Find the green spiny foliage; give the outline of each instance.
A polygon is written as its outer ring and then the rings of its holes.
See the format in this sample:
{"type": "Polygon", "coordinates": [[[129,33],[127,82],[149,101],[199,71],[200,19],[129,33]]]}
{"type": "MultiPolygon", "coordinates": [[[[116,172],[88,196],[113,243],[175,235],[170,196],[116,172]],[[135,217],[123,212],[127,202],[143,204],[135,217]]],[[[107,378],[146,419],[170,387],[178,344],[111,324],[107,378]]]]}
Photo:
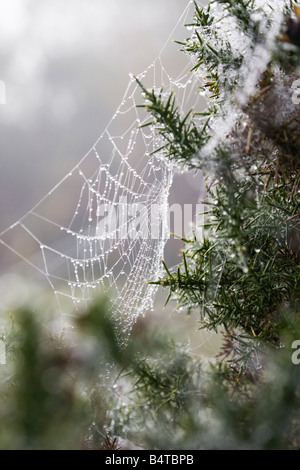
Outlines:
{"type": "Polygon", "coordinates": [[[213,136],[213,122],[219,115],[230,119],[227,105],[236,107],[235,92],[240,90],[245,57],[236,50],[218,27],[212,5],[217,2],[223,9],[223,17],[231,18],[248,39],[248,50],[267,46],[266,36],[274,25],[268,11],[257,6],[255,1],[216,1],[201,9],[196,2],[191,37],[179,43],[183,52],[192,55],[194,64],[191,74],[204,68],[202,89],[210,91],[207,110],[202,113],[203,121],[196,121],[196,114],[188,113],[189,124],[185,131],[185,140],[193,139],[192,149],[180,144],[178,130],[183,122],[172,94],[169,99],[162,99],[162,89],[158,95],[138,82],[150,103],[144,105],[155,119],[150,123],[156,126],[166,144],[161,149],[172,159],[210,173],[211,180],[206,201],[206,219],[203,239],[182,239],[187,244],[182,256],[183,263],[172,273],[164,262],[166,277],[152,282],[170,290],[168,299],[175,299],[181,307],[200,312],[200,328],[216,330],[225,329],[224,342],[217,363],[209,373],[199,366],[197,379],[186,363],[185,368],[189,373],[182,382],[174,379],[175,359],[152,362],[145,359],[131,372],[137,379],[135,391],[141,401],[145,430],[151,421],[159,432],[159,441],[146,431],[150,445],[170,445],[170,440],[178,446],[201,448],[298,448],[299,410],[299,384],[297,372],[291,361],[290,346],[292,339],[298,337],[300,290],[300,226],[299,187],[300,183],[299,150],[299,114],[291,102],[291,86],[295,78],[295,66],[300,62],[297,33],[299,26],[299,12],[290,1],[285,7],[285,15],[280,34],[275,39],[264,69],[258,76],[255,93],[244,92],[244,101],[238,111],[239,115],[229,134],[205,156],[202,151],[213,136]],[[167,436],[165,422],[172,420],[175,430],[185,424],[184,442],[176,440],[176,434],[167,436]],[[199,396],[198,408],[192,399],[179,404],[176,398],[182,396],[178,388],[193,390],[192,395],[199,396]],[[162,414],[166,418],[157,420],[158,394],[163,389],[162,414]],[[212,428],[203,420],[202,409],[210,410],[210,420],[217,425],[212,428]],[[205,125],[205,140],[196,137],[205,125]],[[176,418],[170,419],[172,407],[176,412],[176,418]],[[209,118],[209,126],[203,119],[209,118]]]}
{"type": "MultiPolygon", "coordinates": [[[[210,124],[206,130],[206,143],[199,139],[195,155],[189,154],[187,158],[172,146],[172,130],[181,123],[173,96],[169,99],[172,104],[166,121],[164,112],[159,111],[162,138],[168,121],[172,121],[172,127],[168,128],[168,146],[173,148],[172,158],[208,172],[213,170],[213,182],[208,192],[204,240],[184,240],[186,244],[182,267],[171,273],[165,265],[167,276],[152,283],[169,288],[169,298],[176,299],[180,306],[200,310],[200,328],[216,329],[223,327],[234,340],[240,339],[238,358],[244,371],[247,363],[246,358],[253,359],[252,348],[262,348],[262,343],[278,347],[281,343],[281,330],[288,325],[287,311],[295,315],[299,313],[300,291],[299,271],[300,249],[300,213],[299,190],[300,183],[298,113],[292,103],[290,90],[295,75],[287,75],[284,62],[280,62],[277,53],[286,42],[285,31],[286,25],[282,24],[282,36],[275,39],[272,53],[273,61],[266,62],[265,71],[260,75],[256,94],[248,96],[246,105],[240,106],[240,115],[229,136],[210,153],[209,163],[201,151],[203,147],[214,135],[210,124]],[[282,68],[278,74],[278,62],[282,68]]],[[[211,5],[217,2],[223,9],[225,17],[232,17],[250,41],[249,48],[264,44],[264,36],[273,24],[265,10],[257,7],[255,1],[222,1],[211,2],[206,9],[199,7],[196,2],[192,37],[181,43],[184,52],[192,55],[196,63],[195,68],[205,67],[207,73],[205,86],[214,94],[210,96],[206,113],[211,122],[226,109],[226,101],[230,102],[232,95],[225,92],[239,87],[239,75],[243,62],[243,57],[234,52],[229,42],[222,38],[222,31],[217,27],[211,5]]],[[[190,136],[197,136],[197,123],[192,116],[186,133],[188,139],[189,129],[194,129],[190,136]]],[[[288,45],[295,58],[299,52],[297,45],[289,40],[288,45]]],[[[285,14],[293,15],[293,9],[290,3],[285,10],[285,14]]],[[[153,103],[156,99],[153,91],[146,96],[153,103]]],[[[157,116],[157,109],[147,106],[150,113],[157,116]]],[[[159,97],[156,106],[163,107],[159,97]]],[[[299,10],[295,7],[295,14],[299,16],[299,10]]]]}
{"type": "MultiPolygon", "coordinates": [[[[200,8],[195,1],[195,11],[194,22],[185,26],[195,26],[195,34],[185,42],[179,41],[174,41],[184,47],[180,50],[194,55],[197,57],[197,62],[191,71],[198,69],[204,63],[208,71],[215,74],[215,78],[217,78],[217,70],[220,64],[222,64],[225,70],[232,68],[236,69],[240,67],[243,61],[243,57],[240,55],[236,56],[233,52],[229,40],[225,41],[218,36],[216,32],[211,33],[211,28],[214,22],[214,17],[211,13],[210,6],[205,10],[204,8],[200,8]],[[218,43],[218,50],[213,46],[212,41],[218,43]],[[198,28],[201,28],[202,35],[199,33],[198,28]]],[[[215,91],[217,97],[218,95],[217,88],[215,85],[215,91]]]]}
{"type": "Polygon", "coordinates": [[[293,197],[287,206],[286,200],[292,188],[283,183],[277,187],[263,191],[256,196],[254,183],[243,184],[225,191],[220,187],[216,189],[215,199],[209,206],[208,213],[209,237],[200,242],[196,238],[187,241],[187,248],[183,255],[183,267],[173,274],[169,272],[167,278],[159,280],[157,284],[170,288],[171,292],[178,300],[180,304],[192,308],[199,307],[201,314],[202,327],[214,329],[221,325],[227,329],[234,328],[241,328],[252,338],[278,343],[282,322],[281,309],[288,308],[298,310],[300,299],[299,256],[300,237],[299,216],[299,199],[293,197]]]}
{"type": "Polygon", "coordinates": [[[138,105],[138,107],[144,107],[151,113],[155,120],[143,125],[142,128],[151,125],[155,125],[157,129],[161,134],[165,141],[164,145],[154,150],[152,153],[156,153],[164,149],[170,159],[175,159],[181,162],[188,162],[195,153],[199,147],[205,144],[207,140],[207,134],[206,129],[210,118],[208,118],[200,131],[191,118],[192,110],[182,119],[176,106],[175,100],[175,96],[171,93],[166,103],[165,103],[162,97],[162,93],[156,94],[153,90],[150,91],[136,78],[137,83],[139,84],[148,102],[142,105],[138,105]]]}

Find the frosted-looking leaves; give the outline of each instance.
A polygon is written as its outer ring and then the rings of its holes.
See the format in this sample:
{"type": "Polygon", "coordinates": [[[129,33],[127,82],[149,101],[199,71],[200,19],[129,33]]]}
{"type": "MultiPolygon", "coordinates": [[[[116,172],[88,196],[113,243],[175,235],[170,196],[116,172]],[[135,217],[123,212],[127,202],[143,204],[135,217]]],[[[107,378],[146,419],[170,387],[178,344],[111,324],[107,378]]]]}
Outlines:
{"type": "MultiPolygon", "coordinates": [[[[260,78],[266,70],[271,59],[275,43],[278,38],[283,21],[284,1],[280,0],[271,3],[260,1],[245,2],[241,1],[235,2],[223,0],[217,0],[202,8],[195,3],[196,11],[192,25],[191,37],[185,42],[181,42],[184,51],[191,55],[194,63],[193,69],[203,84],[202,88],[206,91],[206,95],[210,105],[210,114],[215,118],[210,120],[211,137],[206,145],[199,149],[200,156],[204,162],[211,157],[218,145],[223,142],[234,126],[243,117],[243,108],[247,105],[249,98],[257,92],[260,78]]],[[[199,153],[195,158],[194,164],[199,160],[199,153]]]]}

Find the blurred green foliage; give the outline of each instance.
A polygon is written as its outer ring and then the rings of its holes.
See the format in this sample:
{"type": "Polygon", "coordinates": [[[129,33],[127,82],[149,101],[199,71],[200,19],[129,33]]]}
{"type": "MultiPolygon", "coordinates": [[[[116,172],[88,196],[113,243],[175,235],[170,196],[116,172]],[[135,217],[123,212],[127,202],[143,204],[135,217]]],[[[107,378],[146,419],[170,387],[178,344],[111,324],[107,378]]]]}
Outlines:
{"type": "Polygon", "coordinates": [[[208,361],[192,355],[188,344],[178,345],[164,335],[148,334],[146,324],[121,341],[122,333],[109,317],[109,301],[102,297],[75,320],[76,327],[70,338],[66,332],[58,338],[36,320],[36,315],[28,310],[19,311],[13,317],[13,327],[6,337],[7,365],[1,366],[0,449],[121,449],[124,444],[145,449],[274,449],[299,448],[299,401],[300,381],[299,366],[293,364],[291,344],[300,337],[300,324],[296,322],[282,333],[282,348],[262,348],[257,368],[240,374],[234,363],[219,359],[208,361]]]}

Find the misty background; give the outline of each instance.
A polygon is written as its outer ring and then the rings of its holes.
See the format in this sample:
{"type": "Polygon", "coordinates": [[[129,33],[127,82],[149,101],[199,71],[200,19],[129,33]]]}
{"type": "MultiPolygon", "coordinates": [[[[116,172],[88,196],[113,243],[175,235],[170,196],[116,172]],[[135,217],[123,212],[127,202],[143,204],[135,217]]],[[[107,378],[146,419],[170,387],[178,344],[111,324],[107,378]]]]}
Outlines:
{"type": "MultiPolygon", "coordinates": [[[[143,71],[159,53],[186,5],[186,0],[155,0],[149,1],[125,0],[63,0],[2,0],[0,20],[0,79],[6,83],[6,105],[0,106],[1,178],[0,192],[1,208],[0,231],[17,220],[54,186],[81,158],[90,148],[106,126],[120,102],[127,85],[129,73],[137,74],[143,71]]],[[[179,46],[174,44],[174,57],[179,46]]]]}

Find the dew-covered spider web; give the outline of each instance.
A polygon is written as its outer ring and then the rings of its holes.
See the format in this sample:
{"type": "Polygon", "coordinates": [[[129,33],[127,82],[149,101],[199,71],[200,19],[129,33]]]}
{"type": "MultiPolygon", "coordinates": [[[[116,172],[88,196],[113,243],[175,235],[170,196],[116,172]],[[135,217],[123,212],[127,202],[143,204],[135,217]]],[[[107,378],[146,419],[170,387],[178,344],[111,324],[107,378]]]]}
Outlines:
{"type": "MultiPolygon", "coordinates": [[[[0,243],[35,270],[46,279],[57,300],[62,318],[83,307],[102,291],[109,293],[111,300],[111,314],[129,330],[138,317],[153,307],[156,286],[146,283],[163,275],[163,266],[161,261],[169,234],[168,213],[169,191],[178,168],[166,158],[163,150],[153,153],[164,144],[154,125],[144,126],[150,119],[145,109],[137,106],[145,102],[135,76],[131,76],[122,101],[105,130],[83,158],[41,201],[19,220],[0,234],[0,243]],[[60,210],[62,204],[70,209],[71,216],[67,221],[60,210]]],[[[198,71],[190,72],[194,64],[189,55],[180,54],[176,45],[169,40],[188,35],[182,25],[190,22],[194,11],[193,2],[189,2],[161,53],[145,71],[136,77],[149,89],[162,90],[166,100],[172,91],[176,96],[176,102],[183,116],[192,108],[203,110],[203,98],[199,92],[205,74],[198,71]],[[178,71],[170,73],[168,64],[165,60],[166,47],[174,48],[174,62],[178,61],[178,71]]],[[[250,52],[249,61],[257,54],[258,60],[256,66],[248,62],[244,67],[245,84],[243,90],[249,93],[269,58],[268,51],[258,50],[250,52]],[[252,77],[249,82],[249,69],[252,77]]],[[[210,152],[238,117],[232,102],[221,118],[211,125],[216,137],[207,148],[210,152]]],[[[241,39],[238,32],[234,33],[231,25],[224,20],[224,34],[231,33],[237,46],[248,48],[247,38],[241,39]]],[[[277,34],[278,26],[272,37],[277,34]]]]}
{"type": "MultiPolygon", "coordinates": [[[[140,87],[131,75],[122,101],[105,130],[89,151],[59,183],[34,207],[18,221],[0,234],[0,243],[39,272],[47,281],[56,297],[62,316],[71,314],[74,309],[80,309],[101,292],[108,292],[112,300],[111,314],[129,328],[141,314],[152,308],[156,287],[146,283],[162,274],[162,262],[165,244],[169,236],[168,217],[168,197],[174,174],[174,165],[167,161],[162,152],[152,153],[163,144],[153,126],[140,127],[150,119],[148,113],[143,109],[135,106],[144,102],[140,87]],[[72,215],[69,220],[63,220],[60,209],[62,205],[70,206],[72,215]],[[15,247],[13,240],[22,240],[15,247]]],[[[195,105],[195,76],[188,73],[191,65],[186,59],[186,66],[181,69],[177,77],[171,77],[163,63],[164,49],[157,58],[138,78],[145,86],[159,90],[163,87],[166,97],[172,90],[176,93],[178,102],[182,110],[195,105]]],[[[192,11],[190,3],[177,23],[177,28],[183,27],[192,11]]],[[[178,47],[171,44],[176,54],[178,47]]]]}

